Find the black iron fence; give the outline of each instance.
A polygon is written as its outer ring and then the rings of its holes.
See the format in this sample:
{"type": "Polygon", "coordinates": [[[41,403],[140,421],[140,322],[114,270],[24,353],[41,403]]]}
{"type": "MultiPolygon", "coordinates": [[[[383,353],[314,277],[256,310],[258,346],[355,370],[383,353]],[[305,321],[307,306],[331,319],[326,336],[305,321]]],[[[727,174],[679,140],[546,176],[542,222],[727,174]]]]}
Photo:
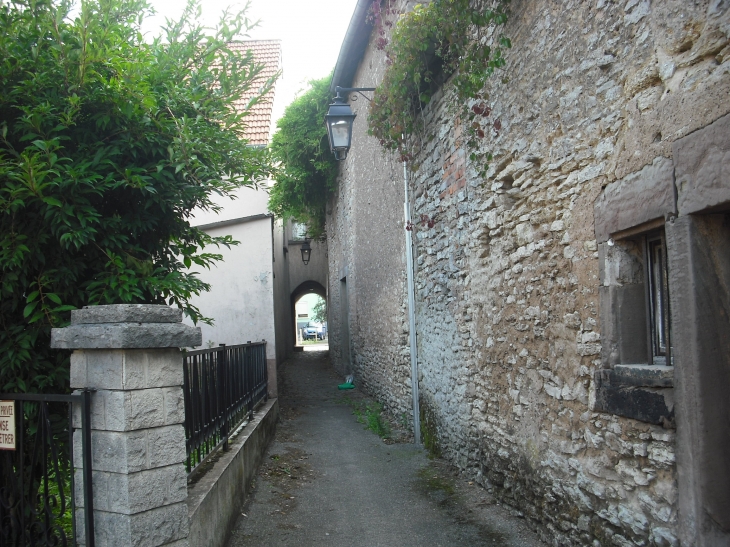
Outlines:
{"type": "Polygon", "coordinates": [[[4,406],[5,419],[12,413],[15,423],[15,431],[3,433],[13,436],[4,440],[15,445],[15,450],[0,450],[0,545],[11,547],[69,546],[76,545],[76,537],[83,536],[87,547],[94,547],[92,483],[91,479],[90,392],[78,392],[69,395],[25,394],[0,394],[0,400],[13,402],[4,406]],[[79,406],[81,420],[80,451],[82,462],[81,472],[74,475],[73,469],[74,439],[72,421],[74,403],[79,406]],[[74,491],[82,492],[84,501],[83,518],[77,518],[74,491]],[[77,534],[76,522],[83,522],[84,534],[77,534]],[[73,484],[78,479],[82,484],[73,484]]]}
{"type": "Polygon", "coordinates": [[[266,341],[232,346],[222,345],[216,348],[186,352],[184,359],[185,424],[187,457],[186,464],[188,473],[205,460],[207,456],[220,447],[227,448],[228,437],[246,418],[250,419],[257,404],[267,398],[266,341]]]}

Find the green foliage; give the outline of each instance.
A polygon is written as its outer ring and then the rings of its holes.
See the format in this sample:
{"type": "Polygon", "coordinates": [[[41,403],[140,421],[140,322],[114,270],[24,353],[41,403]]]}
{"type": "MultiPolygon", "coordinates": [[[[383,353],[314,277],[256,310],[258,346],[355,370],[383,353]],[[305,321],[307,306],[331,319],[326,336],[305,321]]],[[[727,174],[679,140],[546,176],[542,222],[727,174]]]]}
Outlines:
{"type": "Polygon", "coordinates": [[[431,406],[424,401],[422,399],[419,406],[420,410],[420,428],[422,441],[431,458],[441,458],[441,450],[438,438],[438,430],[434,412],[431,406]]]}
{"type": "Polygon", "coordinates": [[[229,42],[243,36],[250,26],[244,12],[223,14],[220,25],[211,33],[199,26],[200,4],[190,1],[179,22],[169,22],[163,38],[146,44],[138,27],[150,10],[145,0],[83,0],[72,18],[67,0],[19,0],[0,4],[0,391],[36,391],[65,389],[68,372],[68,355],[49,350],[50,328],[66,325],[69,310],[86,305],[149,302],[181,306],[193,320],[203,319],[189,298],[209,288],[190,268],[210,266],[221,255],[204,251],[205,247],[236,244],[230,237],[211,237],[189,225],[193,208],[212,209],[211,193],[227,195],[239,186],[256,184],[270,173],[269,152],[248,147],[242,139],[246,115],[234,107],[262,71],[249,54],[230,47],[229,42]]]}
{"type": "Polygon", "coordinates": [[[383,408],[381,404],[376,403],[365,406],[362,423],[366,424],[366,428],[375,433],[382,438],[389,438],[391,434],[391,427],[387,420],[382,416],[383,408]]]}
{"type": "MultiPolygon", "coordinates": [[[[58,476],[53,473],[49,474],[48,487],[48,498],[59,500],[62,493],[65,499],[64,513],[60,513],[60,503],[52,508],[56,526],[61,529],[67,538],[73,538],[72,511],[70,495],[72,495],[71,482],[71,470],[69,465],[64,465],[58,469],[58,476]]],[[[42,501],[45,496],[37,496],[39,503],[36,511],[42,511],[42,501]]],[[[36,491],[44,489],[41,485],[38,485],[36,491]]]]}
{"type": "MultiPolygon", "coordinates": [[[[506,7],[510,0],[434,0],[426,5],[418,4],[396,22],[389,43],[385,38],[385,27],[394,25],[387,17],[397,15],[390,7],[390,0],[374,0],[372,12],[380,37],[375,44],[386,51],[388,66],[382,81],[375,92],[369,116],[370,131],[385,149],[399,151],[405,160],[409,159],[412,151],[408,140],[417,130],[417,119],[423,105],[427,104],[445,77],[454,76],[453,82],[460,100],[479,97],[488,77],[504,64],[503,49],[511,47],[509,39],[501,35],[496,38],[496,48],[489,45],[490,32],[507,21],[506,7]]],[[[469,126],[474,135],[481,129],[469,126]]]]}
{"type": "Polygon", "coordinates": [[[390,438],[391,432],[391,428],[389,422],[383,416],[383,405],[376,402],[367,402],[363,401],[357,402],[352,401],[353,413],[358,421],[365,426],[365,429],[372,431],[380,437],[385,439],[390,438]]]}
{"type": "Polygon", "coordinates": [[[316,322],[323,323],[327,321],[327,316],[326,301],[320,297],[315,304],[312,309],[312,320],[316,322]]]}
{"type": "Polygon", "coordinates": [[[332,98],[329,89],[331,76],[310,81],[310,89],[288,106],[283,116],[277,123],[278,130],[273,137],[271,146],[272,156],[282,164],[275,176],[276,182],[270,192],[269,208],[276,216],[286,219],[291,218],[306,225],[309,237],[318,238],[324,234],[326,202],[336,186],[337,162],[330,150],[327,131],[323,120],[332,98]]]}

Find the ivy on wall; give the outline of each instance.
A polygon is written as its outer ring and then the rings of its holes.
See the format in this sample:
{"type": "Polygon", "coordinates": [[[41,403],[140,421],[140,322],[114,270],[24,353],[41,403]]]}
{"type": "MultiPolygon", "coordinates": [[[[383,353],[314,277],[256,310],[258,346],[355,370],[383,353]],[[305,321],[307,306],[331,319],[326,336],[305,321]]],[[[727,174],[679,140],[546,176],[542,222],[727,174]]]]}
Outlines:
{"type": "MultiPolygon", "coordinates": [[[[392,5],[393,0],[373,0],[371,15],[377,34],[376,47],[385,51],[387,67],[383,80],[374,94],[369,117],[370,132],[385,149],[399,152],[404,160],[412,159],[416,139],[412,138],[419,129],[419,115],[434,93],[446,79],[453,75],[453,81],[460,103],[470,99],[478,99],[471,110],[461,115],[469,121],[467,132],[472,149],[490,131],[500,132],[502,122],[490,118],[491,110],[481,92],[488,78],[506,63],[502,52],[511,46],[511,41],[498,30],[507,22],[509,0],[434,0],[427,4],[419,4],[394,22],[398,14],[392,5]],[[393,27],[391,38],[387,39],[388,27],[393,27]]],[[[479,155],[476,151],[471,160],[477,159],[479,155]]],[[[492,158],[487,155],[484,159],[488,161],[492,158]]]]}
{"type": "Polygon", "coordinates": [[[277,217],[286,219],[291,218],[307,226],[308,237],[319,238],[325,233],[325,211],[328,198],[335,188],[338,169],[337,162],[330,150],[327,132],[324,120],[331,98],[330,89],[331,75],[319,80],[310,81],[310,89],[288,106],[277,124],[278,129],[272,138],[271,151],[276,161],[280,162],[280,168],[275,175],[276,182],[270,190],[269,208],[277,217]]]}

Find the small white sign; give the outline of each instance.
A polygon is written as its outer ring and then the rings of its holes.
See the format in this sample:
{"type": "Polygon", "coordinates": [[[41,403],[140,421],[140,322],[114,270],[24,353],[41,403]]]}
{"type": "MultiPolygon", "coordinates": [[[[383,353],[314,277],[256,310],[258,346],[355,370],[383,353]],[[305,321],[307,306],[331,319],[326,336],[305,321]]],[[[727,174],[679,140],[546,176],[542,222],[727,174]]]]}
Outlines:
{"type": "Polygon", "coordinates": [[[0,401],[0,450],[16,450],[15,427],[15,401],[0,401]]]}

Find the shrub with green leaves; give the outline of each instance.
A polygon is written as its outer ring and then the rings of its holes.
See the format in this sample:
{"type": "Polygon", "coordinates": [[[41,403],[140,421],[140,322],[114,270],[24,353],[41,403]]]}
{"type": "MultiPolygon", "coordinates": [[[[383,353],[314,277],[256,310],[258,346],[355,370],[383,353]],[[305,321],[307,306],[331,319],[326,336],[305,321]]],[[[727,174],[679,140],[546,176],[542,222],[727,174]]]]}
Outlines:
{"type": "Polygon", "coordinates": [[[324,234],[326,203],[336,186],[336,179],[338,171],[337,162],[330,150],[324,118],[331,100],[330,87],[331,76],[310,82],[310,88],[287,107],[283,116],[277,123],[278,130],[273,137],[271,147],[274,158],[281,163],[281,168],[275,176],[276,182],[270,191],[269,209],[278,217],[286,219],[291,218],[306,225],[309,237],[318,238],[324,234]]]}
{"type": "MultiPolygon", "coordinates": [[[[66,388],[69,356],[49,349],[50,328],[64,326],[71,309],[91,304],[132,303],[164,303],[181,307],[193,320],[204,320],[189,299],[209,287],[190,268],[210,266],[221,255],[204,250],[211,246],[235,244],[230,237],[212,237],[189,225],[193,208],[212,209],[211,194],[228,195],[239,186],[256,184],[272,172],[268,151],[246,146],[242,138],[247,114],[234,106],[252,86],[262,70],[250,54],[229,46],[250,28],[245,12],[224,14],[216,30],[205,29],[196,24],[201,6],[192,0],[178,22],[169,22],[162,38],[146,43],[139,28],[150,9],[144,0],[83,0],[74,10],[66,0],[16,0],[0,3],[0,391],[40,391],[66,388]]],[[[267,83],[252,102],[265,93],[272,82],[267,83]]]]}

